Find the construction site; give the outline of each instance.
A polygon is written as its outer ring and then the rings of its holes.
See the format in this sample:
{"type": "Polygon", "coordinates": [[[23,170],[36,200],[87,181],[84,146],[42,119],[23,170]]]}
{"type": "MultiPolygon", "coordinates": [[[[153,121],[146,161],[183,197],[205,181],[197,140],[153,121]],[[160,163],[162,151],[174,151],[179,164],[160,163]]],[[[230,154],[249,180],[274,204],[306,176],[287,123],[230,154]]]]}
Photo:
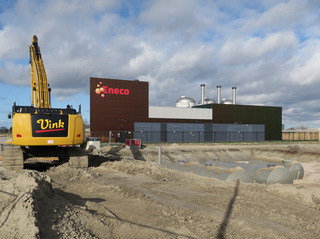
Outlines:
{"type": "Polygon", "coordinates": [[[73,168],[67,163],[58,165],[53,162],[40,164],[31,161],[26,164],[25,169],[17,171],[8,170],[0,166],[0,209],[0,238],[7,238],[317,238],[320,233],[320,180],[319,143],[306,142],[302,143],[185,144],[164,144],[160,147],[162,152],[160,163],[158,156],[159,145],[148,145],[142,149],[129,149],[122,146],[102,146],[99,151],[95,150],[89,156],[89,168],[73,168]],[[304,176],[289,183],[261,183],[222,179],[200,175],[195,172],[177,170],[169,167],[174,162],[196,162],[205,164],[209,159],[218,158],[227,162],[247,163],[254,154],[267,157],[278,157],[297,160],[304,167],[304,176]]]}
{"type": "Polygon", "coordinates": [[[136,80],[124,80],[90,77],[90,128],[87,136],[79,105],[78,111],[69,105],[65,108],[55,108],[51,106],[51,89],[48,82],[37,37],[33,36],[30,51],[32,105],[18,105],[14,103],[8,116],[12,122],[12,132],[0,136],[0,238],[44,238],[48,239],[65,238],[217,238],[318,238],[320,234],[320,142],[315,140],[295,141],[284,141],[282,137],[282,106],[268,106],[242,105],[236,102],[236,87],[232,87],[232,100],[222,98],[221,86],[217,86],[217,101],[205,96],[205,84],[201,84],[201,97],[199,102],[188,96],[181,96],[174,107],[149,106],[149,83],[136,80]]]}

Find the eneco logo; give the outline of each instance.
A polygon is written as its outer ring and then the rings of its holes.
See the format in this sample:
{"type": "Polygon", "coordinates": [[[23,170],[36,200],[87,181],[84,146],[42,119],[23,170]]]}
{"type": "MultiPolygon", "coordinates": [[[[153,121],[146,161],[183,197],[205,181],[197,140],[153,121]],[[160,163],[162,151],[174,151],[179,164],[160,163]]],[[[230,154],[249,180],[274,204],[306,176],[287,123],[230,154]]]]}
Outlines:
{"type": "Polygon", "coordinates": [[[128,95],[130,94],[130,90],[129,89],[113,88],[107,86],[103,86],[102,82],[101,81],[98,85],[97,83],[97,89],[96,87],[95,93],[101,96],[101,97],[105,97],[105,94],[115,94],[124,95],[128,95]]]}

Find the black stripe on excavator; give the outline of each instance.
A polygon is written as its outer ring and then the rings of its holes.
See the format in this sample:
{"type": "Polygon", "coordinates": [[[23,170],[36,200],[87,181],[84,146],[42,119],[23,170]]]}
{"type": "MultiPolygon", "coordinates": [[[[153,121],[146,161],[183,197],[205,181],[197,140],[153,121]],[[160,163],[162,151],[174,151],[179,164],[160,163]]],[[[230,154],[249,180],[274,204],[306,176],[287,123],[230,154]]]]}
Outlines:
{"type": "Polygon", "coordinates": [[[72,108],[36,108],[32,106],[16,106],[14,105],[12,109],[12,112],[15,113],[22,113],[39,114],[58,115],[59,115],[78,114],[76,110],[72,108]]]}

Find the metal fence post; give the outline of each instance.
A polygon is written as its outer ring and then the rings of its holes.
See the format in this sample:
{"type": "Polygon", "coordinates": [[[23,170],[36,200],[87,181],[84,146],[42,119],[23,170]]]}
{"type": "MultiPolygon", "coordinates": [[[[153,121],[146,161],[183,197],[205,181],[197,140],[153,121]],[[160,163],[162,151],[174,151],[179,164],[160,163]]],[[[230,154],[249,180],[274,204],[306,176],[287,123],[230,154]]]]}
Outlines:
{"type": "Polygon", "coordinates": [[[158,165],[161,165],[161,146],[158,146],[158,165]]]}

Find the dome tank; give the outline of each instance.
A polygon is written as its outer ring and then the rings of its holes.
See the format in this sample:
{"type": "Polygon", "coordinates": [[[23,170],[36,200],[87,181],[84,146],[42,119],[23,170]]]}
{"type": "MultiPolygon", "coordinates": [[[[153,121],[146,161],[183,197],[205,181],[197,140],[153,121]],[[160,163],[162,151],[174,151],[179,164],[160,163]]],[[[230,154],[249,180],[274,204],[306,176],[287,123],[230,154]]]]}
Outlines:
{"type": "MultiPolygon", "coordinates": [[[[204,105],[208,104],[212,104],[216,103],[215,100],[214,100],[210,98],[206,98],[205,96],[204,101],[204,105]]],[[[201,105],[201,101],[202,100],[198,101],[198,105],[201,105]]]]}
{"type": "Polygon", "coordinates": [[[233,104],[233,101],[229,99],[222,99],[221,104],[233,104]]]}
{"type": "Polygon", "coordinates": [[[196,102],[195,104],[195,100],[190,97],[185,96],[181,96],[176,102],[176,107],[185,108],[192,108],[190,107],[195,106],[196,102]]]}

